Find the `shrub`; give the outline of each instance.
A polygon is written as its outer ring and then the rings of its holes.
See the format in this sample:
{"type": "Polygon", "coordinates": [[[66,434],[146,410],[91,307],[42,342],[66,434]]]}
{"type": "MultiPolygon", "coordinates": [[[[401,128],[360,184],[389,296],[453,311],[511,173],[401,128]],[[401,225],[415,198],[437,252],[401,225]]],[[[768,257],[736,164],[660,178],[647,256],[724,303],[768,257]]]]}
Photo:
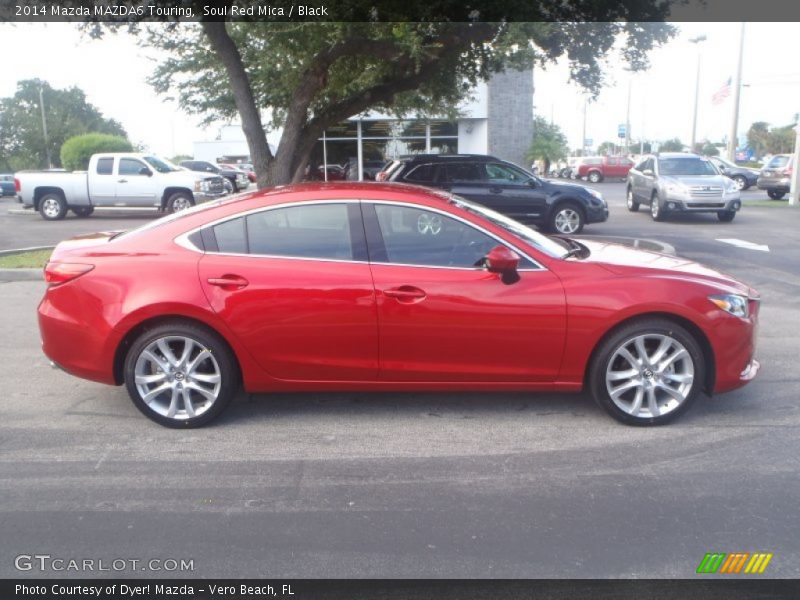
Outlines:
{"type": "Polygon", "coordinates": [[[107,134],[95,133],[88,133],[70,138],[62,145],[60,154],[62,165],[66,170],[86,170],[91,156],[96,153],[109,152],[132,152],[133,148],[130,142],[124,137],[107,134]]]}

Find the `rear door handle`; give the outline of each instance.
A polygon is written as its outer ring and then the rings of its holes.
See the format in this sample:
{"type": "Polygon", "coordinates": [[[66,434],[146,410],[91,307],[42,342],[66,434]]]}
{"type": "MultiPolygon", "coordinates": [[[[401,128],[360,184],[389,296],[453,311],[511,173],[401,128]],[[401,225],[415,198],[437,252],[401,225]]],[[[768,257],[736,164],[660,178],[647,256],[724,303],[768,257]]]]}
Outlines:
{"type": "Polygon", "coordinates": [[[118,183],[127,183],[127,180],[125,179],[120,179],[119,178],[118,183]]]}
{"type": "Polygon", "coordinates": [[[243,289],[245,287],[249,284],[248,280],[240,276],[231,274],[226,274],[217,278],[208,278],[207,281],[210,285],[217,286],[227,290],[243,289]]]}
{"type": "Polygon", "coordinates": [[[501,194],[503,191],[502,187],[496,186],[490,186],[489,188],[489,192],[493,194],[501,194]]]}
{"type": "Polygon", "coordinates": [[[387,297],[396,299],[400,302],[409,303],[417,302],[423,300],[426,296],[425,290],[409,285],[405,285],[397,288],[388,289],[383,291],[383,294],[387,297]]]}

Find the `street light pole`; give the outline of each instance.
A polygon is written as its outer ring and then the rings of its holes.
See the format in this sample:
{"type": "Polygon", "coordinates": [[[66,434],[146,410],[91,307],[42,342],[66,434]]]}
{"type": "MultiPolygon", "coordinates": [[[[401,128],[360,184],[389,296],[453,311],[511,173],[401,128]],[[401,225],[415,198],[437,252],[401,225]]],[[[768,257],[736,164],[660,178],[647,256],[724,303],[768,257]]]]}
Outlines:
{"type": "Polygon", "coordinates": [[[731,161],[735,161],[735,154],[737,143],[737,135],[740,100],[740,95],[742,84],[741,80],[742,76],[743,51],[745,28],[745,23],[742,21],[741,26],[739,50],[738,63],[734,91],[734,106],[727,151],[727,158],[731,161]]]}
{"type": "Polygon", "coordinates": [[[585,156],[587,152],[586,139],[587,112],[587,107],[588,101],[584,99],[583,116],[582,141],[582,146],[583,150],[582,154],[585,156]]]}
{"type": "Polygon", "coordinates": [[[800,204],[800,121],[798,121],[795,126],[795,130],[796,134],[793,161],[792,176],[791,182],[789,204],[795,206],[800,204]]]}
{"type": "Polygon", "coordinates": [[[689,42],[695,44],[697,47],[697,64],[696,73],[695,92],[693,116],[690,151],[694,153],[696,141],[696,134],[698,110],[699,87],[701,67],[701,58],[700,43],[706,41],[707,37],[705,35],[701,35],[689,40],[689,42]]]}
{"type": "Polygon", "coordinates": [[[48,136],[44,105],[43,96],[43,89],[41,85],[39,87],[39,94],[42,123],[44,141],[48,168],[52,168],[52,163],[48,136]]]}

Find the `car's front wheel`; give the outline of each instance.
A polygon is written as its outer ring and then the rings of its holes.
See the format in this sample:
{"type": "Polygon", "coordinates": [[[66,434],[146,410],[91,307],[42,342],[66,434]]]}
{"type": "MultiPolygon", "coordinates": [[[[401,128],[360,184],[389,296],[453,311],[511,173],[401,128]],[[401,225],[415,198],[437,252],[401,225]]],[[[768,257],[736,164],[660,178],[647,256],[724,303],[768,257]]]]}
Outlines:
{"type": "Polygon", "coordinates": [[[730,210],[725,210],[723,211],[718,211],[717,214],[718,220],[722,222],[732,222],[736,215],[736,211],[730,210]]]}
{"type": "Polygon", "coordinates": [[[602,182],[603,178],[603,174],[598,171],[592,171],[588,174],[587,178],[589,182],[594,183],[598,183],[602,182]]]}
{"type": "Polygon", "coordinates": [[[748,183],[746,178],[742,175],[737,175],[732,178],[738,190],[742,191],[746,190],[750,187],[748,183]]]}
{"type": "Polygon", "coordinates": [[[654,193],[652,197],[650,209],[651,215],[653,220],[659,222],[665,220],[665,212],[661,204],[658,194],[654,193]]]}
{"type": "Polygon", "coordinates": [[[554,209],[550,217],[549,226],[550,230],[557,233],[569,235],[580,233],[584,227],[585,221],[581,208],[574,202],[563,202],[554,209]]]}
{"type": "Polygon", "coordinates": [[[136,407],[149,418],[167,427],[190,428],[205,425],[221,413],[237,392],[239,379],[236,362],[226,344],[210,331],[198,325],[176,321],[166,323],[144,331],[131,345],[124,364],[124,374],[127,390],[136,407]]]}
{"type": "Polygon", "coordinates": [[[628,187],[627,192],[627,207],[629,211],[633,212],[637,212],[639,208],[639,202],[636,201],[633,194],[632,187],[628,187]]]}
{"type": "Polygon", "coordinates": [[[685,328],[667,319],[652,318],[633,322],[622,327],[605,340],[599,348],[590,367],[589,380],[590,391],[596,402],[618,421],[634,425],[658,425],[673,420],[688,409],[700,392],[705,376],[705,359],[698,342],[685,328]]]}

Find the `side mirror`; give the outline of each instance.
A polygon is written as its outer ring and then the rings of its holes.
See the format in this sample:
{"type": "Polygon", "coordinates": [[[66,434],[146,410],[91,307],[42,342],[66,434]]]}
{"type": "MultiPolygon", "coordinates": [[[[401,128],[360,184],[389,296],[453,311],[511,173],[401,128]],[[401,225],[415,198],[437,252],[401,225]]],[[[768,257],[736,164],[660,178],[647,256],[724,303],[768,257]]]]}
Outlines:
{"type": "Polygon", "coordinates": [[[147,167],[142,167],[139,171],[139,175],[147,176],[149,177],[153,175],[153,172],[147,167]]]}
{"type": "Polygon", "coordinates": [[[654,173],[652,169],[646,169],[642,171],[642,174],[646,176],[653,176],[654,174],[654,173]]]}
{"type": "Polygon", "coordinates": [[[484,258],[483,262],[486,268],[489,272],[501,274],[502,282],[508,284],[513,283],[519,280],[519,275],[517,271],[520,259],[519,255],[502,245],[495,246],[484,258]]]}
{"type": "Polygon", "coordinates": [[[527,180],[527,185],[532,188],[534,188],[538,186],[536,179],[531,178],[527,180]]]}

